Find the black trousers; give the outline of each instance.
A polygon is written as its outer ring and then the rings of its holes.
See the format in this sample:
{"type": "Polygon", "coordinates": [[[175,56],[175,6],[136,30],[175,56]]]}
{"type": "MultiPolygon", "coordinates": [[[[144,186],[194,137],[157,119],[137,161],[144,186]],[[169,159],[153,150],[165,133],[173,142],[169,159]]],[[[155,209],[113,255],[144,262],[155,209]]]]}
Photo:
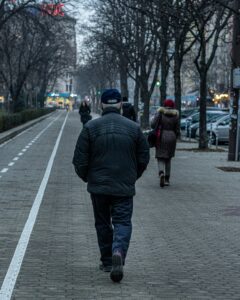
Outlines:
{"type": "Polygon", "coordinates": [[[98,243],[101,255],[101,260],[104,265],[111,265],[112,261],[112,254],[117,251],[121,252],[123,259],[123,263],[126,257],[130,241],[132,230],[132,225],[131,221],[133,209],[133,197],[120,197],[105,195],[91,194],[91,197],[94,211],[95,223],[96,232],[97,232],[98,243]]]}

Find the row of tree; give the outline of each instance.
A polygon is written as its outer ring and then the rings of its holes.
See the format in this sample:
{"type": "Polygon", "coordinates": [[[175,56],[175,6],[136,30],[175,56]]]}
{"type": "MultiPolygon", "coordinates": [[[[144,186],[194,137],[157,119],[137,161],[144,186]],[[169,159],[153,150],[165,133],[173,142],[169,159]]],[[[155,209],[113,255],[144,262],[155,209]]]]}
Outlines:
{"type": "Polygon", "coordinates": [[[63,9],[64,1],[52,1],[51,4],[41,4],[36,0],[18,0],[14,1],[6,0],[0,0],[0,87],[7,92],[7,98],[11,100],[11,110],[14,112],[19,110],[24,106],[28,106],[33,99],[39,106],[43,107],[47,89],[53,87],[58,77],[67,69],[69,65],[73,65],[74,53],[74,49],[70,45],[70,40],[69,33],[66,29],[66,23],[69,17],[63,13],[63,9]]]}
{"type": "Polygon", "coordinates": [[[136,111],[139,106],[139,98],[144,103],[143,122],[142,126],[146,129],[149,125],[149,110],[150,100],[158,79],[160,79],[160,104],[162,104],[167,94],[167,83],[170,67],[173,67],[176,106],[181,112],[181,71],[185,58],[191,54],[192,60],[191,68],[196,68],[199,79],[200,107],[200,135],[199,148],[207,148],[206,117],[206,105],[208,81],[208,73],[214,60],[219,42],[226,34],[227,26],[231,25],[232,7],[234,1],[227,0],[98,0],[86,0],[88,5],[96,12],[92,15],[90,24],[84,26],[84,32],[87,36],[83,53],[83,60],[78,72],[82,81],[82,88],[95,94],[99,90],[115,82],[119,75],[122,95],[128,97],[128,80],[130,76],[135,82],[134,104],[136,111]]]}

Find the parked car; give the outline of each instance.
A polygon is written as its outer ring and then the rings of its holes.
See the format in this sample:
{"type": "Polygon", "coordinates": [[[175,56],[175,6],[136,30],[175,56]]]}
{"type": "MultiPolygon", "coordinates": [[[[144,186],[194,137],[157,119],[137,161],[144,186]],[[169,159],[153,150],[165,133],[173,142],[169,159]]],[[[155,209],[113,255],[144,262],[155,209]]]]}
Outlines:
{"type": "Polygon", "coordinates": [[[195,113],[199,112],[199,108],[189,108],[187,109],[182,109],[181,112],[181,118],[185,119],[186,118],[195,113]]]}
{"type": "MultiPolygon", "coordinates": [[[[191,117],[197,113],[199,112],[199,107],[190,109],[182,110],[181,113],[180,127],[182,131],[186,129],[186,127],[187,119],[191,117]]],[[[229,111],[229,109],[222,108],[216,107],[207,107],[207,111],[222,112],[228,113],[229,111]]]]}
{"type": "MultiPolygon", "coordinates": [[[[185,127],[187,137],[196,138],[196,132],[199,127],[199,123],[200,113],[198,113],[188,118],[186,124],[186,129],[185,127]]],[[[217,111],[211,110],[206,112],[206,122],[209,123],[214,122],[218,119],[228,114],[229,113],[227,113],[223,111],[217,111]]]]}
{"type": "Polygon", "coordinates": [[[187,118],[191,116],[199,111],[199,108],[195,108],[191,109],[185,109],[181,111],[180,129],[183,130],[185,130],[187,118]]]}
{"type": "MultiPolygon", "coordinates": [[[[207,124],[207,133],[210,141],[210,137],[213,145],[214,144],[216,143],[216,139],[218,138],[218,142],[229,142],[229,132],[230,120],[230,116],[229,114],[224,116],[223,117],[216,120],[215,122],[207,124]],[[212,135],[211,133],[212,130],[212,135]]],[[[196,132],[196,138],[199,138],[199,127],[196,132]]]]}

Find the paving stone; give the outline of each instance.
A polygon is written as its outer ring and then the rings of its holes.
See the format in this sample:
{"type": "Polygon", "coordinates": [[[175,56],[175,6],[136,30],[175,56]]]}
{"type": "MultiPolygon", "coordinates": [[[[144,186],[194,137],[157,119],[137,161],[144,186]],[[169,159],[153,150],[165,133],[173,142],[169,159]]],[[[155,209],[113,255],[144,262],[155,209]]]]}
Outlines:
{"type": "MultiPolygon", "coordinates": [[[[146,300],[240,300],[239,272],[240,252],[240,217],[236,215],[226,215],[226,210],[240,206],[240,195],[239,173],[228,173],[215,168],[219,166],[240,166],[239,162],[227,162],[227,152],[201,153],[178,151],[173,159],[171,185],[160,190],[156,163],[153,150],[151,154],[152,158],[148,168],[144,175],[137,183],[137,194],[134,200],[133,233],[125,268],[125,275],[121,284],[112,284],[108,274],[98,270],[99,258],[91,201],[86,189],[86,184],[80,181],[75,174],[71,162],[76,141],[81,128],[77,111],[70,113],[60,144],[43,201],[17,281],[12,299],[21,300],[70,299],[103,300],[107,299],[146,300]]],[[[0,223],[1,227],[0,242],[4,246],[0,248],[0,281],[3,278],[39,185],[64,118],[63,115],[54,126],[42,136],[26,158],[0,181],[1,194],[0,203],[0,223]],[[21,189],[25,178],[29,188],[21,189]]],[[[4,150],[6,160],[14,155],[16,148],[19,149],[46,121],[20,140],[8,145],[8,150],[4,150]]],[[[185,143],[177,145],[181,149],[185,148],[185,143]]],[[[4,160],[0,158],[0,165],[4,165],[4,160]]]]}

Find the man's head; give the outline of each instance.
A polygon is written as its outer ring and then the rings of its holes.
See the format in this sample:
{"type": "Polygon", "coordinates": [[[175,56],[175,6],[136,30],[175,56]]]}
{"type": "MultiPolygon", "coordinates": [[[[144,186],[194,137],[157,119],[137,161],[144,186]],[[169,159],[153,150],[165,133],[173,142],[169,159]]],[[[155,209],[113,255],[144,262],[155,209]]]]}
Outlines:
{"type": "Polygon", "coordinates": [[[116,89],[107,89],[102,93],[101,98],[102,108],[104,109],[108,107],[114,107],[118,109],[122,108],[121,107],[121,104],[122,100],[120,92],[116,89]]]}
{"type": "Polygon", "coordinates": [[[122,97],[122,102],[128,102],[128,98],[125,96],[122,97]]]}

